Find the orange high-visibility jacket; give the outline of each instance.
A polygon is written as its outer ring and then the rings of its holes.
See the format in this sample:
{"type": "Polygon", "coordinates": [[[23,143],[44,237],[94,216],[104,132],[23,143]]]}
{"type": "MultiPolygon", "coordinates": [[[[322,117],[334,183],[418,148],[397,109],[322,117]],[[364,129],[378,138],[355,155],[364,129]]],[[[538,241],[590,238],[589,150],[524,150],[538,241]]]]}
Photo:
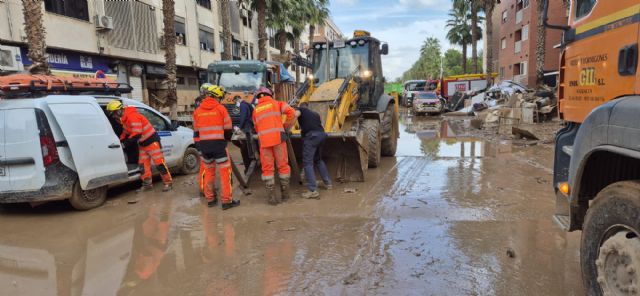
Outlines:
{"type": "Polygon", "coordinates": [[[124,113],[121,119],[122,124],[124,131],[120,136],[120,140],[130,139],[139,136],[138,143],[143,144],[148,140],[152,138],[156,133],[156,131],[147,119],[146,117],[139,113],[135,107],[130,106],[124,109],[124,113]]]}
{"type": "Polygon", "coordinates": [[[252,115],[256,131],[258,134],[260,145],[262,147],[272,147],[282,143],[281,133],[292,124],[295,119],[295,110],[286,103],[281,101],[277,101],[270,97],[266,96],[259,99],[259,102],[252,115]],[[283,115],[287,116],[283,124],[283,115]]]}
{"type": "Polygon", "coordinates": [[[227,110],[223,105],[213,98],[207,97],[202,102],[193,115],[194,141],[205,142],[203,141],[220,140],[225,140],[223,131],[232,129],[232,122],[227,110]]]}

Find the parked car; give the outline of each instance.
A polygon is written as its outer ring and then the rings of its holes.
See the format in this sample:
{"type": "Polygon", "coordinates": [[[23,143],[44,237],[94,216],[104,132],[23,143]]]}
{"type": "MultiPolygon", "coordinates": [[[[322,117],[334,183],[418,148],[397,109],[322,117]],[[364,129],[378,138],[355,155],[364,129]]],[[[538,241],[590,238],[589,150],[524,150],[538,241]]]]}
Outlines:
{"type": "Polygon", "coordinates": [[[406,81],[403,85],[403,94],[401,100],[401,105],[407,107],[411,106],[412,104],[413,97],[414,93],[422,91],[424,91],[426,86],[427,82],[426,80],[408,80],[410,81],[406,81]]]}
{"type": "Polygon", "coordinates": [[[418,92],[414,94],[413,106],[412,107],[413,111],[416,115],[425,114],[439,114],[444,111],[445,103],[444,99],[438,96],[436,92],[430,91],[424,92],[418,92]]]}
{"type": "Polygon", "coordinates": [[[112,96],[62,95],[34,95],[0,100],[0,203],[36,202],[67,199],[75,209],[85,210],[97,207],[104,203],[109,186],[139,179],[140,170],[137,161],[137,147],[131,147],[124,152],[116,132],[120,127],[109,119],[105,112],[106,103],[114,99],[120,100],[126,105],[135,107],[147,118],[157,131],[161,139],[162,148],[167,165],[174,171],[188,174],[197,172],[199,168],[198,152],[194,147],[193,130],[183,127],[179,127],[157,111],[146,105],[134,100],[112,96]]]}

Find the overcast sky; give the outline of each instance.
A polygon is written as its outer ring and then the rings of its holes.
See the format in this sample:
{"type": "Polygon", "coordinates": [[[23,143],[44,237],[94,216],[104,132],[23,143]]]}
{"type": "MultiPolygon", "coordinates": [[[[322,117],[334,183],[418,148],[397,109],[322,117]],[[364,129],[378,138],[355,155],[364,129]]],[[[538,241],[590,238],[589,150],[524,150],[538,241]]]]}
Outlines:
{"type": "Polygon", "coordinates": [[[409,68],[418,59],[420,46],[429,35],[440,39],[443,51],[451,47],[446,38],[446,26],[447,13],[451,6],[451,0],[331,0],[330,7],[332,18],[345,36],[352,36],[354,29],[361,29],[370,31],[372,36],[389,43],[390,52],[388,56],[383,56],[383,64],[384,76],[393,81],[409,68]]]}

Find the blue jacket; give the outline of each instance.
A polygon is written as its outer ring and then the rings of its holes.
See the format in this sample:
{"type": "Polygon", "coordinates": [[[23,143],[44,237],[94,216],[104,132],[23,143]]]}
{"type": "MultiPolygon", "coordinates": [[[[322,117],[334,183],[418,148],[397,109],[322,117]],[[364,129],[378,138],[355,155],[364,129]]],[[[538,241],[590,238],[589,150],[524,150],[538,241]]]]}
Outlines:
{"type": "Polygon", "coordinates": [[[252,119],[252,115],[254,106],[244,101],[240,101],[240,120],[239,127],[242,131],[246,133],[250,132],[254,130],[254,125],[252,119]]]}

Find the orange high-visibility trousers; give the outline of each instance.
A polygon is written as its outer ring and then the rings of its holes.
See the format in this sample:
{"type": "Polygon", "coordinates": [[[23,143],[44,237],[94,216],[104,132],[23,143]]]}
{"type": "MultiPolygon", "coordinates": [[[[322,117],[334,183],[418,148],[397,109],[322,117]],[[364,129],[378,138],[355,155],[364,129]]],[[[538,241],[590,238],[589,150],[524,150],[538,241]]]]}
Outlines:
{"type": "Polygon", "coordinates": [[[232,200],[232,172],[230,160],[228,156],[228,150],[226,158],[212,159],[202,158],[205,167],[204,182],[204,192],[206,199],[210,201],[214,199],[215,194],[216,168],[218,168],[220,172],[221,199],[223,203],[230,203],[232,200]]]}
{"type": "Polygon", "coordinates": [[[139,164],[143,166],[143,173],[141,176],[142,181],[145,182],[151,183],[152,174],[151,167],[152,162],[157,168],[161,175],[162,179],[165,184],[172,184],[172,178],[164,159],[163,152],[162,154],[161,148],[158,142],[155,142],[147,146],[139,146],[139,164]]]}
{"type": "Polygon", "coordinates": [[[205,184],[204,180],[205,174],[205,165],[203,159],[202,161],[202,157],[200,157],[200,162],[198,178],[198,184],[200,191],[200,193],[204,194],[204,184],[205,184]]]}
{"type": "Polygon", "coordinates": [[[262,176],[263,180],[273,179],[275,171],[276,165],[277,167],[278,173],[281,178],[286,178],[290,177],[290,167],[288,163],[287,145],[285,141],[275,146],[269,147],[260,147],[260,158],[262,170],[262,176]]]}

